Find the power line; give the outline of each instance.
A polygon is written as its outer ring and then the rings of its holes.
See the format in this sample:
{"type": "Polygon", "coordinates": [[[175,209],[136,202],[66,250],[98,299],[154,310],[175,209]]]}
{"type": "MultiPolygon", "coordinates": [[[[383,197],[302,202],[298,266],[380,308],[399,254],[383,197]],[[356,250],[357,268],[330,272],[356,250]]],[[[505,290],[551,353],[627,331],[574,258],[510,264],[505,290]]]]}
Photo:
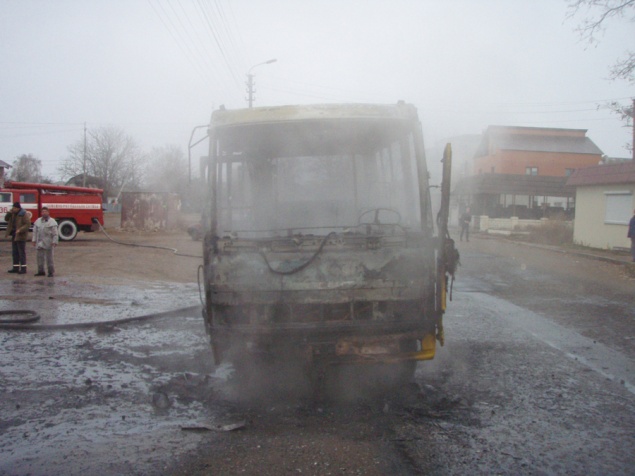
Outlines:
{"type": "MultiPolygon", "coordinates": [[[[207,42],[202,40],[199,35],[199,29],[195,27],[186,10],[180,0],[176,0],[184,15],[190,27],[189,29],[184,27],[185,31],[190,39],[194,44],[196,46],[200,47],[201,56],[206,63],[210,70],[215,72],[214,65],[212,62],[212,56],[207,46],[207,42]],[[189,34],[190,30],[196,35],[198,39],[193,39],[189,34]]],[[[179,21],[183,27],[183,25],[179,18],[179,21]]],[[[178,20],[178,14],[177,17],[178,20]]]]}
{"type": "MultiPolygon", "coordinates": [[[[214,29],[211,25],[210,20],[207,13],[202,5],[200,0],[197,0],[196,5],[200,11],[201,17],[204,21],[203,22],[203,28],[206,32],[208,37],[212,43],[216,43],[218,46],[218,41],[215,37],[215,33],[214,29]]],[[[219,70],[216,67],[215,70],[219,70]]]]}
{"type": "Polygon", "coordinates": [[[187,27],[181,19],[181,17],[169,0],[165,0],[172,11],[178,23],[182,27],[183,36],[189,41],[192,46],[192,51],[196,51],[197,56],[201,60],[201,64],[206,63],[205,69],[209,68],[210,71],[216,72],[211,56],[205,47],[205,42],[196,39],[193,35],[198,34],[198,29],[195,27],[185,9],[179,0],[176,0],[191,28],[187,27]]]}
{"type": "Polygon", "coordinates": [[[230,63],[228,56],[222,43],[223,43],[220,37],[217,33],[215,28],[213,25],[213,15],[211,10],[206,13],[205,10],[205,3],[201,3],[200,0],[197,0],[199,6],[203,12],[207,25],[214,41],[217,47],[226,66],[228,71],[232,77],[236,86],[240,90],[242,90],[240,83],[230,63]]]}
{"type": "Polygon", "coordinates": [[[559,106],[563,106],[579,104],[595,104],[601,102],[605,102],[625,100],[629,100],[632,98],[629,96],[627,97],[623,97],[600,99],[573,101],[558,102],[532,103],[497,103],[512,106],[533,106],[540,107],[559,106]]]}
{"type": "MultiPolygon", "coordinates": [[[[169,0],[165,0],[170,9],[181,28],[180,31],[176,24],[172,22],[167,11],[164,10],[171,22],[174,26],[175,30],[179,31],[179,34],[193,55],[205,62],[207,55],[204,50],[201,52],[202,45],[197,41],[193,39],[190,33],[190,29],[186,27],[177,11],[169,0]]],[[[196,30],[192,24],[191,30],[196,30]]],[[[182,8],[179,0],[177,1],[182,8]]],[[[212,66],[212,71],[213,69],[213,63],[212,66]]]]}
{"type": "MultiPolygon", "coordinates": [[[[232,27],[230,23],[227,19],[227,15],[226,15],[221,1],[217,0],[214,0],[216,4],[217,10],[219,11],[221,19],[221,23],[223,26],[229,39],[232,48],[236,56],[243,60],[241,63],[244,63],[245,56],[243,51],[238,43],[235,38],[232,27]]],[[[231,3],[230,6],[231,9],[231,3]]]]}
{"type": "MultiPolygon", "coordinates": [[[[228,9],[229,9],[233,24],[234,24],[238,39],[238,49],[240,52],[241,57],[243,60],[243,64],[246,57],[245,53],[246,49],[244,40],[240,31],[240,27],[237,20],[233,10],[231,0],[228,4],[228,9]]],[[[244,65],[246,68],[247,66],[245,63],[244,65]]]]}
{"type": "Polygon", "coordinates": [[[231,52],[234,53],[229,57],[235,58],[238,64],[244,66],[244,58],[239,51],[235,40],[233,35],[231,26],[227,20],[222,4],[219,0],[213,0],[217,12],[218,12],[220,24],[222,28],[221,36],[225,36],[227,38],[231,52]]]}
{"type": "Polygon", "coordinates": [[[172,38],[174,42],[181,51],[186,59],[200,77],[204,83],[208,83],[210,78],[206,77],[206,73],[193,58],[191,50],[186,44],[184,45],[180,39],[175,35],[176,30],[169,16],[160,2],[160,0],[157,0],[157,4],[161,9],[172,27],[172,29],[163,17],[153,4],[151,0],[147,0],[152,9],[159,18],[161,22],[172,38]]]}

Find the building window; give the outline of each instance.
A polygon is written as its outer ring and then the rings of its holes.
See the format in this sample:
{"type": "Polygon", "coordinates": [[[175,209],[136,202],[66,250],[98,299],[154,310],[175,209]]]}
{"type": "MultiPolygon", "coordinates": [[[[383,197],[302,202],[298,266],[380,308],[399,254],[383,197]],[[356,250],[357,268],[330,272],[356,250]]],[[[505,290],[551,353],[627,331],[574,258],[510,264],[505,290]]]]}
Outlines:
{"type": "Polygon", "coordinates": [[[605,216],[604,223],[609,224],[628,225],[632,215],[633,205],[633,194],[629,191],[619,191],[615,192],[605,192],[605,216]]]}
{"type": "Polygon", "coordinates": [[[571,168],[566,168],[565,171],[565,176],[567,177],[571,176],[575,169],[571,168]]]}
{"type": "Polygon", "coordinates": [[[538,167],[526,167],[526,175],[530,175],[537,176],[538,174],[538,167]]]}
{"type": "Polygon", "coordinates": [[[492,166],[491,168],[491,172],[492,174],[495,173],[495,166],[492,166]]]}

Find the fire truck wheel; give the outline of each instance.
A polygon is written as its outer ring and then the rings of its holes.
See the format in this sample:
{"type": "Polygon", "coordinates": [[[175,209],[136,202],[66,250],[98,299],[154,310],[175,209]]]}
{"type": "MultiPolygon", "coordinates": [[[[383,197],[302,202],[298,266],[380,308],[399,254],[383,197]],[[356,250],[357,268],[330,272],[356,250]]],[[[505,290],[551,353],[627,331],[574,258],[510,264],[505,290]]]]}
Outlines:
{"type": "Polygon", "coordinates": [[[78,231],[77,226],[72,220],[67,219],[62,221],[58,225],[58,230],[59,238],[63,241],[69,241],[73,240],[76,236],[78,231]]]}

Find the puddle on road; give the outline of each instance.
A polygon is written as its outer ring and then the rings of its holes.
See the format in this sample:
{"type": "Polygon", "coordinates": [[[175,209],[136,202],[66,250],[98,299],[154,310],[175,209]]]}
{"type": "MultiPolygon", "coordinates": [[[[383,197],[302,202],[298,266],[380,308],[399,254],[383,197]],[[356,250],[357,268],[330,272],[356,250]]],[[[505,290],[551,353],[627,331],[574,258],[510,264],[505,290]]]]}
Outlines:
{"type": "MultiPolygon", "coordinates": [[[[199,311],[188,315],[120,325],[107,332],[95,329],[28,332],[0,329],[0,454],[0,474],[125,474],[133,472],[158,473],[172,457],[194,449],[200,440],[200,435],[182,432],[181,425],[214,424],[220,411],[205,404],[207,396],[226,379],[226,368],[216,375],[212,363],[211,351],[199,311]],[[160,389],[168,395],[169,407],[159,410],[153,403],[153,395],[160,389]]],[[[39,324],[70,324],[120,319],[199,304],[197,285],[166,283],[139,283],[136,287],[87,284],[58,279],[49,282],[5,281],[0,292],[0,310],[34,310],[42,316],[39,324]]]]}

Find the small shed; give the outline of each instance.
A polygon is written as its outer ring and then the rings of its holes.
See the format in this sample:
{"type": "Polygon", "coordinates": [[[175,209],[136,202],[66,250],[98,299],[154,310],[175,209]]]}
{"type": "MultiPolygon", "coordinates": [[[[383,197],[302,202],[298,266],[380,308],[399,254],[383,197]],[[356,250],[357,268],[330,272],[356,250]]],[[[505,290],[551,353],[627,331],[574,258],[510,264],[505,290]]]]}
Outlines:
{"type": "Polygon", "coordinates": [[[180,196],[176,193],[158,192],[123,192],[121,195],[121,227],[125,229],[130,229],[150,231],[165,229],[173,229],[177,228],[177,222],[181,206],[180,196]]]}
{"type": "Polygon", "coordinates": [[[574,242],[582,245],[606,249],[630,248],[630,241],[627,237],[628,224],[635,208],[635,163],[631,162],[596,166],[576,170],[567,181],[567,186],[575,187],[576,193],[576,212],[574,224],[574,242]]]}

